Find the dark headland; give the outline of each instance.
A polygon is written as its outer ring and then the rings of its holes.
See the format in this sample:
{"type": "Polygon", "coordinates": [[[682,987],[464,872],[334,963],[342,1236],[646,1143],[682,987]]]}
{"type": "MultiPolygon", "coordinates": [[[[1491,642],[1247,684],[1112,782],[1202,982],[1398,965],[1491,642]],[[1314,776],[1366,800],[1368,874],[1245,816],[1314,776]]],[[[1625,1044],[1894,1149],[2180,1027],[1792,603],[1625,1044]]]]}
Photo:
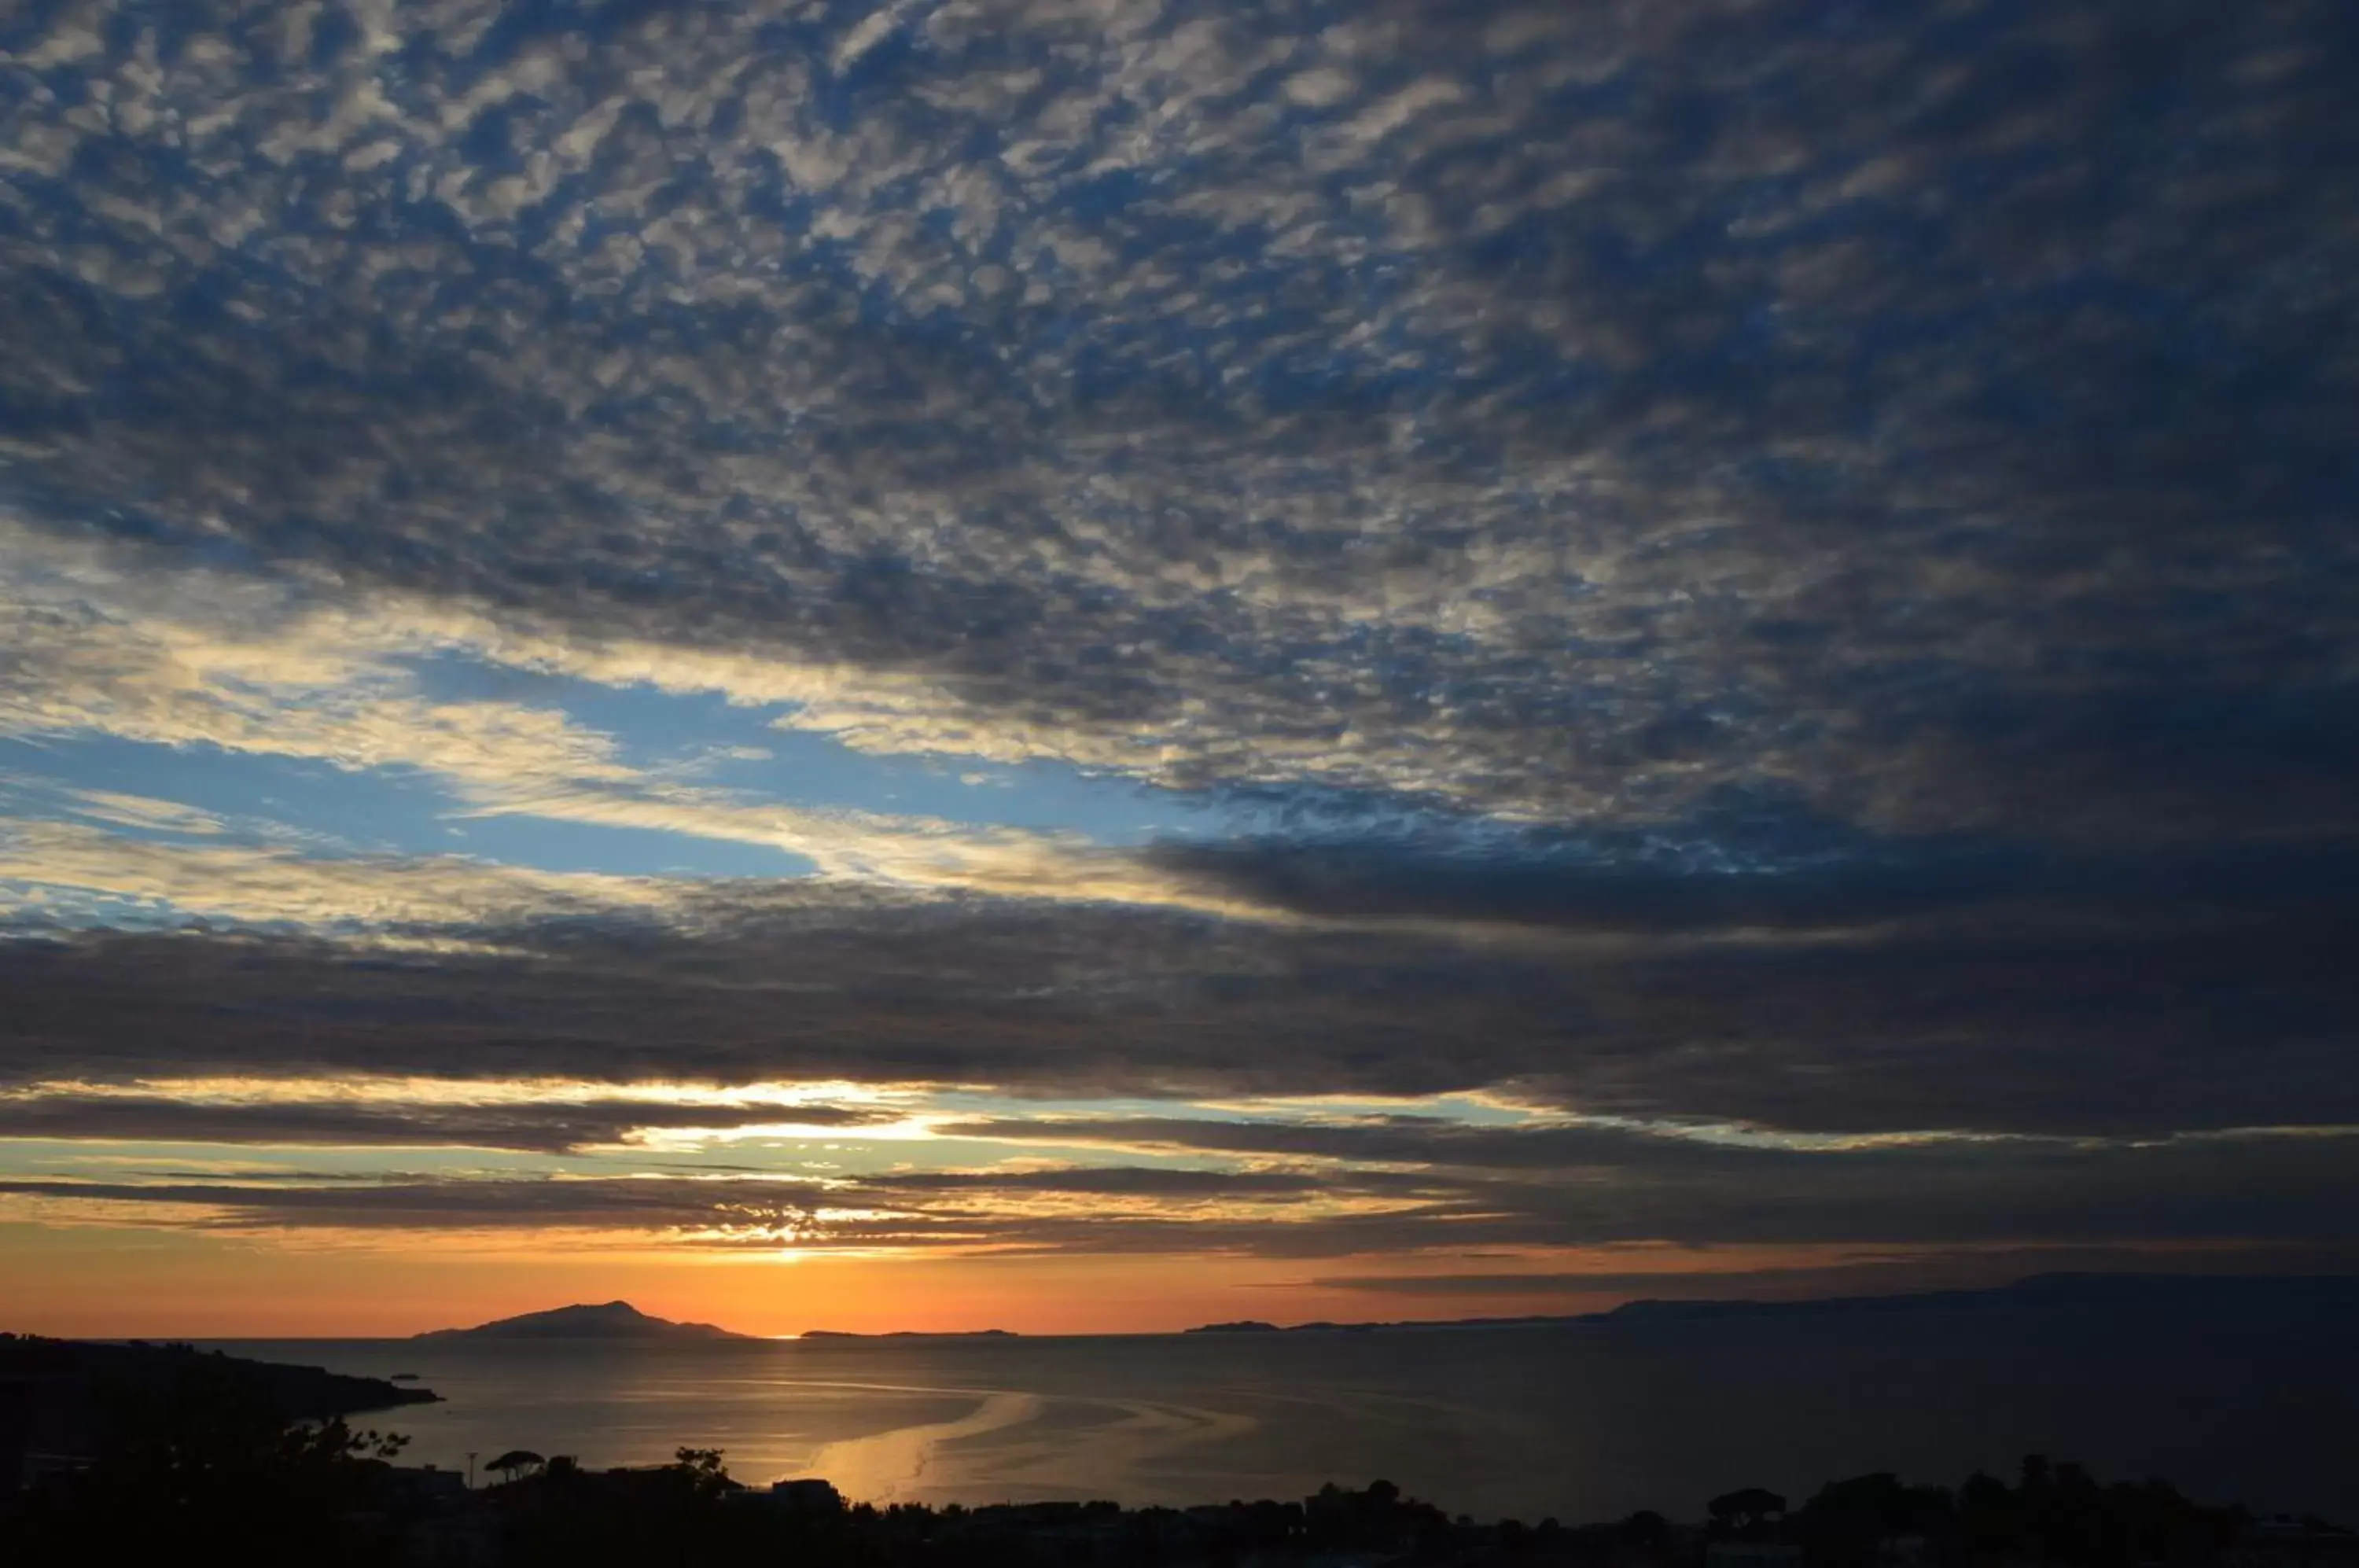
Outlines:
{"type": "Polygon", "coordinates": [[[74,1425],[94,1388],[114,1395],[173,1386],[198,1373],[236,1388],[289,1420],[320,1420],[440,1400],[429,1388],[400,1386],[387,1379],[333,1373],[316,1367],[250,1360],[216,1350],[201,1352],[185,1344],[116,1343],[67,1340],[0,1333],[0,1381],[25,1390],[27,1405],[40,1420],[54,1418],[74,1425]]]}
{"type": "MultiPolygon", "coordinates": [[[[126,1440],[144,1438],[172,1422],[160,1412],[179,1412],[201,1427],[225,1410],[256,1424],[266,1434],[296,1422],[339,1423],[346,1416],[440,1401],[432,1390],[378,1378],[332,1373],[317,1367],[257,1361],[177,1344],[83,1342],[0,1333],[0,1515],[9,1494],[45,1469],[71,1475],[98,1456],[124,1454],[126,1440]]],[[[0,1563],[12,1563],[5,1529],[0,1530],[0,1563]]]]}
{"type": "Polygon", "coordinates": [[[1285,1326],[1256,1319],[1212,1323],[1184,1331],[1192,1334],[1300,1333],[1668,1323],[1780,1318],[2001,1312],[2030,1309],[2080,1308],[2113,1311],[2224,1311],[2296,1308],[2359,1312],[2359,1276],[2308,1276],[2049,1273],[1995,1288],[1797,1300],[1720,1299],[1640,1299],[1596,1313],[1448,1319],[1415,1319],[1352,1323],[1314,1322],[1285,1326]]]}
{"type": "Polygon", "coordinates": [[[576,1304],[509,1317],[470,1327],[436,1330],[411,1336],[418,1341],[480,1340],[655,1341],[750,1340],[758,1337],[734,1333],[709,1323],[675,1322],[643,1313],[624,1301],[597,1304],[576,1304]]]}

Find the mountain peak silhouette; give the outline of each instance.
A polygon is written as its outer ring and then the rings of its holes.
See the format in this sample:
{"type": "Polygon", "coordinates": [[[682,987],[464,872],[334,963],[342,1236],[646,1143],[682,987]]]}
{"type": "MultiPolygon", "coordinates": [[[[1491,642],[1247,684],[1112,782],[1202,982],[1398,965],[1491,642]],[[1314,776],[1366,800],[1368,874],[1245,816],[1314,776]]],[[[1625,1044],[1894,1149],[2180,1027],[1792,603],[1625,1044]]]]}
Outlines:
{"type": "Polygon", "coordinates": [[[413,1336],[418,1339],[474,1338],[495,1339],[646,1340],[672,1339],[728,1339],[746,1337],[708,1323],[673,1322],[644,1313],[624,1300],[594,1304],[578,1303],[492,1321],[471,1327],[442,1329],[413,1336]]]}

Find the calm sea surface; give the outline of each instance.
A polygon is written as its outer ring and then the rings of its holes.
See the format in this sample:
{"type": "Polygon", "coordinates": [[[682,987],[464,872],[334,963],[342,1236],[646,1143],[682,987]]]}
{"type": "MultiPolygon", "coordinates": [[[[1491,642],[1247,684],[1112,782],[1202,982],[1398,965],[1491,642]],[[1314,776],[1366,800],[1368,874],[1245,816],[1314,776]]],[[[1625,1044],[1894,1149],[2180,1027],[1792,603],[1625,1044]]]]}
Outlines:
{"type": "Polygon", "coordinates": [[[1908,1317],[1157,1337],[756,1341],[680,1346],[372,1341],[234,1342],[234,1352],[378,1376],[413,1371],[449,1402],[363,1418],[413,1435],[412,1458],[455,1467],[513,1447],[574,1454],[592,1466],[666,1460],[679,1445],[719,1446],[740,1480],[823,1475],[856,1498],[932,1502],[1096,1497],[1176,1504],[1304,1494],[1329,1478],[1358,1485],[1381,1475],[1449,1508],[1485,1517],[1601,1519],[1647,1506],[1686,1518],[1719,1491],[1758,1483],[1799,1498],[1821,1480],[1880,1469],[1953,1484],[1976,1466],[2008,1475],[2027,1450],[2082,1460],[2104,1480],[2163,1475],[2201,1497],[2359,1519],[2359,1323],[2314,1313],[2260,1323],[2080,1309],[1908,1317]]]}

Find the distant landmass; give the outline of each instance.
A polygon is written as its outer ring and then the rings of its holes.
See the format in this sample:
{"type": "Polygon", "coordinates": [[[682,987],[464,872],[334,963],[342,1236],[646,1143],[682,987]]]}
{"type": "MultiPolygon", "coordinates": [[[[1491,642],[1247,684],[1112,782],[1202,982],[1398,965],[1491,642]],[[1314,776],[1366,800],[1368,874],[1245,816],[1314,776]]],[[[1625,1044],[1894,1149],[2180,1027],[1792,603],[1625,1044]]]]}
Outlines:
{"type": "Polygon", "coordinates": [[[808,1339],[893,1338],[928,1337],[960,1338],[1006,1338],[1018,1337],[1014,1332],[997,1327],[977,1330],[957,1331],[921,1331],[901,1330],[875,1333],[818,1329],[804,1331],[799,1337],[808,1339]]]}
{"type": "MultiPolygon", "coordinates": [[[[1280,1324],[1256,1319],[1213,1323],[1185,1330],[1188,1334],[1262,1334],[1582,1324],[1623,1324],[1839,1315],[1966,1312],[2064,1307],[2211,1311],[2312,1306],[2359,1312],[2359,1276],[2273,1276],[2103,1273],[2049,1273],[1993,1288],[1789,1300],[1681,1298],[1633,1300],[1603,1312],[1280,1324]]],[[[758,1339],[706,1323],[672,1322],[641,1312],[624,1301],[579,1304],[411,1336],[414,1340],[739,1341],[758,1339]]],[[[893,1331],[881,1334],[812,1328],[799,1337],[813,1340],[925,1338],[1015,1338],[1008,1329],[988,1328],[966,1331],[893,1331]]]]}
{"type": "Polygon", "coordinates": [[[2308,1306],[2359,1312],[2359,1276],[2286,1276],[2099,1273],[2049,1273],[1995,1288],[1791,1300],[1723,1299],[1640,1299],[1604,1312],[1580,1314],[1385,1321],[1345,1323],[1320,1322],[1283,1326],[1255,1319],[1212,1323],[1184,1331],[1190,1334],[1303,1333],[1705,1321],[1756,1318],[1999,1311],[2032,1307],[2088,1307],[2112,1310],[2308,1306]]]}
{"type": "Polygon", "coordinates": [[[417,1341],[444,1341],[455,1339],[516,1340],[700,1341],[752,1339],[756,1336],[739,1334],[709,1323],[675,1322],[643,1313],[624,1301],[597,1304],[576,1304],[496,1320],[472,1327],[436,1330],[411,1336],[417,1341]]]}

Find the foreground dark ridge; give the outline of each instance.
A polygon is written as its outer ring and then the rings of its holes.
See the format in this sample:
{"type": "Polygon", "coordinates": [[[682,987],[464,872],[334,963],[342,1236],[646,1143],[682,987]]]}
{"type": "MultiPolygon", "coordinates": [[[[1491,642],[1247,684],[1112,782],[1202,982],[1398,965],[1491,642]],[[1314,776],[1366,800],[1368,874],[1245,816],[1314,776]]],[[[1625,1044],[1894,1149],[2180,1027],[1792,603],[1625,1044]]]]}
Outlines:
{"type": "Polygon", "coordinates": [[[1878,1473],[1826,1484],[1798,1508],[1757,1486],[1722,1494],[1684,1522],[1649,1512],[1571,1528],[1555,1519],[1479,1521],[1409,1497],[1381,1479],[1358,1491],[1329,1485],[1307,1498],[1132,1509],[1108,1502],[957,1507],[849,1505],[824,1479],[799,1479],[751,1489],[730,1478],[718,1450],[680,1449],[672,1465],[589,1472],[567,1458],[515,1451],[492,1457],[485,1487],[451,1472],[391,1465],[401,1440],[350,1432],[339,1420],[290,1432],[269,1418],[220,1401],[223,1386],[198,1377],[139,1411],[87,1468],[38,1477],[0,1504],[0,1540],[25,1568],[113,1562],[235,1561],[247,1564],[453,1563],[620,1568],[1032,1568],[1038,1564],[1296,1568],[2359,1568],[2359,1535],[2317,1519],[2255,1519],[2240,1508],[2199,1505],[2162,1480],[2104,1485],[2078,1466],[2027,1455],[2013,1484],[1977,1473],[1954,1490],[1878,1473]]]}

